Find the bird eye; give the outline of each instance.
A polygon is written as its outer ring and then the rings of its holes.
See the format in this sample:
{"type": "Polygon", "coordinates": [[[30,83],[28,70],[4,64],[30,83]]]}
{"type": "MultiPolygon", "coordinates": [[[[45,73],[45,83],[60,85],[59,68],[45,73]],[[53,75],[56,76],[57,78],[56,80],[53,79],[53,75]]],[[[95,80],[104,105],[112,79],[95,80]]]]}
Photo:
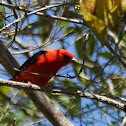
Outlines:
{"type": "Polygon", "coordinates": [[[65,54],[63,54],[63,56],[67,61],[71,61],[71,58],[65,54]]]}

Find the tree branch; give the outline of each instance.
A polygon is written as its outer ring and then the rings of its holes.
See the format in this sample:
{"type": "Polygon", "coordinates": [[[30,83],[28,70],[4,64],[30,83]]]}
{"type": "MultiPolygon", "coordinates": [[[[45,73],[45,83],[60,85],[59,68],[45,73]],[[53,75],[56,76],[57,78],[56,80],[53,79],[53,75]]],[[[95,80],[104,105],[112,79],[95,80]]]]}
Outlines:
{"type": "MultiPolygon", "coordinates": [[[[60,111],[55,107],[54,106],[51,102],[49,98],[43,93],[39,91],[35,91],[25,90],[25,91],[27,94],[31,99],[37,107],[51,123],[56,126],[73,126],[73,124],[65,117],[61,111],[60,111]]],[[[10,72],[11,76],[14,76],[15,72],[13,68],[19,68],[19,65],[17,61],[16,60],[9,51],[4,44],[0,41],[0,61],[1,63],[5,68],[8,72],[9,74],[10,72]]]]}
{"type": "MultiPolygon", "coordinates": [[[[75,19],[71,19],[63,17],[61,17],[54,15],[50,15],[46,14],[46,16],[44,13],[36,12],[35,13],[31,12],[32,13],[28,13],[27,16],[29,16],[33,14],[35,14],[39,16],[44,16],[46,18],[58,20],[69,22],[74,23],[80,24],[84,24],[83,21],[80,21],[75,19]]],[[[21,18],[19,18],[8,24],[2,28],[1,27],[0,32],[6,29],[12,25],[25,19],[26,17],[26,15],[21,18]]]]}
{"type": "Polygon", "coordinates": [[[49,6],[44,7],[40,9],[34,11],[30,11],[26,9],[22,9],[21,7],[16,6],[7,4],[0,2],[0,5],[5,5],[10,8],[13,9],[21,10],[25,12],[27,14],[23,16],[24,17],[19,18],[8,24],[2,28],[0,29],[0,33],[3,29],[4,30],[12,25],[25,19],[27,15],[28,16],[35,14],[39,16],[44,16],[46,18],[58,20],[69,22],[74,23],[80,24],[84,24],[84,22],[79,20],[66,18],[65,17],[61,17],[54,15],[50,15],[39,12],[42,11],[47,10],[51,8],[63,5],[64,4],[61,4],[49,6]]]}
{"type": "Polygon", "coordinates": [[[42,87],[36,86],[38,85],[31,84],[20,82],[11,81],[2,79],[0,79],[0,85],[13,87],[20,89],[28,90],[29,91],[34,90],[46,92],[59,93],[67,94],[69,95],[82,97],[91,99],[99,101],[104,103],[107,104],[111,105],[126,112],[126,108],[125,104],[124,104],[112,99],[105,96],[102,96],[97,94],[93,94],[85,92],[78,91],[67,89],[55,87],[51,88],[42,87]]]}
{"type": "Polygon", "coordinates": [[[122,122],[121,126],[126,126],[126,116],[125,116],[122,122]]]}
{"type": "MultiPolygon", "coordinates": [[[[37,10],[35,11],[40,12],[41,11],[50,9],[50,8],[62,6],[69,5],[69,6],[72,5],[80,4],[80,2],[74,2],[72,3],[64,3],[58,4],[47,6],[44,7],[37,10]]],[[[17,10],[27,12],[32,12],[28,10],[18,6],[12,5],[14,4],[9,4],[5,2],[0,2],[0,5],[8,7],[8,8],[17,10]]]]}
{"type": "Polygon", "coordinates": [[[124,68],[126,68],[126,61],[118,54],[117,53],[114,48],[110,45],[108,41],[106,41],[105,44],[106,47],[112,52],[113,56],[117,58],[120,63],[121,63],[124,68]]]}

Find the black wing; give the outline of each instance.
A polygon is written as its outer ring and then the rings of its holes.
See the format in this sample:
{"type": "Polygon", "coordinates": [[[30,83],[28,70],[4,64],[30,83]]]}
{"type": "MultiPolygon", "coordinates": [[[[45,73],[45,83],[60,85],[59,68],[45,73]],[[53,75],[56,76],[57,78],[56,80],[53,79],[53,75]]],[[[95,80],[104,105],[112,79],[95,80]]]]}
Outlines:
{"type": "MultiPolygon", "coordinates": [[[[48,52],[43,50],[41,51],[40,51],[36,53],[25,62],[19,69],[19,70],[23,71],[25,69],[30,65],[36,62],[39,56],[42,55],[46,54],[48,52]]],[[[16,77],[15,76],[17,76],[20,72],[21,71],[17,71],[15,74],[12,80],[16,77]]]]}

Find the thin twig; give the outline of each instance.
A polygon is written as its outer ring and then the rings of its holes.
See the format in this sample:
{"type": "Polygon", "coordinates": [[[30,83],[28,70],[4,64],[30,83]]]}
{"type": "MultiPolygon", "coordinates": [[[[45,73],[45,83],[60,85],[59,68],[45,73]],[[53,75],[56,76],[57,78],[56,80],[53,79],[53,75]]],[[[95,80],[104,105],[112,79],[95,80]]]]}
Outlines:
{"type": "Polygon", "coordinates": [[[80,75],[83,70],[85,61],[85,52],[86,46],[89,36],[89,31],[86,35],[83,46],[82,50],[83,52],[83,61],[80,69],[78,73],[76,74],[78,75],[72,76],[67,74],[68,77],[72,79],[73,78],[75,78],[80,75]]]}
{"type": "Polygon", "coordinates": [[[107,48],[111,51],[114,56],[115,57],[117,58],[119,62],[123,65],[124,68],[126,68],[126,61],[118,54],[117,54],[115,50],[110,44],[108,40],[106,40],[105,44],[107,48]],[[116,56],[115,55],[116,53],[116,56]]]}
{"type": "Polygon", "coordinates": [[[80,75],[80,74],[83,70],[85,61],[86,59],[85,60],[85,55],[86,45],[89,38],[89,31],[86,35],[83,46],[82,50],[83,54],[83,61],[80,71],[79,70],[78,75],[80,75]]]}
{"type": "MultiPolygon", "coordinates": [[[[18,22],[16,22],[16,27],[15,25],[16,29],[15,27],[15,33],[12,41],[7,45],[8,47],[8,48],[12,45],[15,40],[18,28],[18,22]]],[[[18,16],[15,10],[16,9],[12,9],[14,14],[15,19],[18,19],[18,16]]],[[[7,0],[8,3],[11,4],[12,4],[11,0],[7,0]]]]}
{"type": "Polygon", "coordinates": [[[32,126],[36,124],[40,123],[44,121],[47,121],[46,117],[45,119],[42,119],[38,121],[30,123],[24,126],[32,126]]]}
{"type": "MultiPolygon", "coordinates": [[[[11,9],[14,9],[26,12],[32,12],[28,10],[18,6],[10,4],[3,2],[5,3],[1,2],[0,1],[0,5],[6,6],[7,7],[11,9]]],[[[72,5],[81,4],[78,2],[75,2],[71,3],[62,3],[48,6],[43,7],[47,9],[46,10],[50,9],[50,8],[62,6],[68,5],[72,5]]],[[[43,11],[43,8],[41,8],[36,11],[37,12],[43,11]]]]}
{"type": "Polygon", "coordinates": [[[14,68],[15,71],[22,72],[28,74],[30,74],[38,76],[51,76],[60,77],[73,79],[73,76],[68,75],[66,76],[61,75],[49,74],[43,74],[31,72],[26,72],[22,70],[20,70],[16,68],[14,68]]]}
{"type": "MultiPolygon", "coordinates": [[[[12,52],[12,54],[16,55],[26,53],[37,49],[41,47],[47,46],[50,41],[46,41],[48,42],[44,42],[44,43],[39,45],[35,48],[23,51],[17,52],[12,52]]],[[[59,41],[68,35],[74,32],[76,30],[71,30],[71,31],[67,33],[59,38],[53,41],[54,42],[59,41]]]]}
{"type": "MultiPolygon", "coordinates": [[[[53,15],[46,15],[48,14],[45,15],[44,13],[40,13],[40,11],[42,11],[47,10],[51,8],[56,7],[63,5],[64,4],[60,4],[56,5],[53,5],[44,7],[40,9],[33,11],[29,11],[25,9],[22,10],[27,13],[25,14],[27,15],[25,15],[21,18],[17,19],[3,27],[3,28],[0,29],[0,33],[3,29],[4,30],[9,27],[15,23],[19,22],[23,20],[27,17],[34,14],[41,16],[45,16],[44,17],[58,20],[61,20],[74,23],[83,24],[83,21],[81,21],[74,19],[70,19],[63,17],[61,17],[53,15]]],[[[2,5],[1,1],[0,4],[1,5],[2,5]]],[[[18,7],[17,7],[18,9],[20,8],[18,7]]],[[[21,8],[20,9],[21,11],[21,8]]]]}
{"type": "Polygon", "coordinates": [[[11,104],[14,100],[17,95],[18,95],[19,91],[17,91],[17,92],[12,98],[10,102],[10,104],[8,104],[4,111],[5,112],[1,115],[0,119],[0,123],[2,121],[5,115],[9,109],[11,105],[11,104]]]}
{"type": "Polygon", "coordinates": [[[114,58],[113,56],[103,67],[96,75],[91,81],[90,79],[90,81],[87,85],[83,90],[84,91],[90,86],[92,85],[94,81],[101,73],[102,71],[103,73],[103,71],[109,64],[114,58]]]}
{"type": "Polygon", "coordinates": [[[46,16],[44,13],[36,12],[37,13],[30,12],[32,13],[28,13],[27,16],[26,15],[21,18],[19,18],[8,24],[2,28],[1,27],[0,32],[6,29],[12,25],[23,20],[28,16],[32,15],[33,14],[40,15],[38,16],[43,16],[47,18],[59,20],[73,23],[82,24],[83,24],[83,21],[80,21],[75,19],[71,19],[63,17],[61,17],[54,15],[50,15],[46,14],[46,16]]]}
{"type": "Polygon", "coordinates": [[[126,114],[122,122],[121,126],[126,126],[126,114]]]}
{"type": "Polygon", "coordinates": [[[64,115],[66,115],[72,106],[75,98],[74,96],[71,100],[70,104],[69,105],[65,111],[64,115]]]}

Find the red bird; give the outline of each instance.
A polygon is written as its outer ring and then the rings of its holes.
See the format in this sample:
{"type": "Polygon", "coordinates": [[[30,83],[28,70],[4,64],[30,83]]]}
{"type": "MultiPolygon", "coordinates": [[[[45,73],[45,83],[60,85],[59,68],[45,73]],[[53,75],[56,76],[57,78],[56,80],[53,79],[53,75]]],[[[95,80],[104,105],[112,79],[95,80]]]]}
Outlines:
{"type": "Polygon", "coordinates": [[[43,76],[35,75],[27,73],[23,73],[26,72],[31,72],[41,74],[51,74],[55,75],[60,68],[66,65],[71,62],[74,58],[73,54],[64,49],[60,49],[58,50],[49,50],[41,51],[35,54],[26,61],[19,69],[21,71],[17,72],[16,71],[15,77],[14,75],[13,80],[21,82],[28,82],[28,81],[34,84],[41,86],[45,86],[48,82],[52,76],[43,76]]]}

